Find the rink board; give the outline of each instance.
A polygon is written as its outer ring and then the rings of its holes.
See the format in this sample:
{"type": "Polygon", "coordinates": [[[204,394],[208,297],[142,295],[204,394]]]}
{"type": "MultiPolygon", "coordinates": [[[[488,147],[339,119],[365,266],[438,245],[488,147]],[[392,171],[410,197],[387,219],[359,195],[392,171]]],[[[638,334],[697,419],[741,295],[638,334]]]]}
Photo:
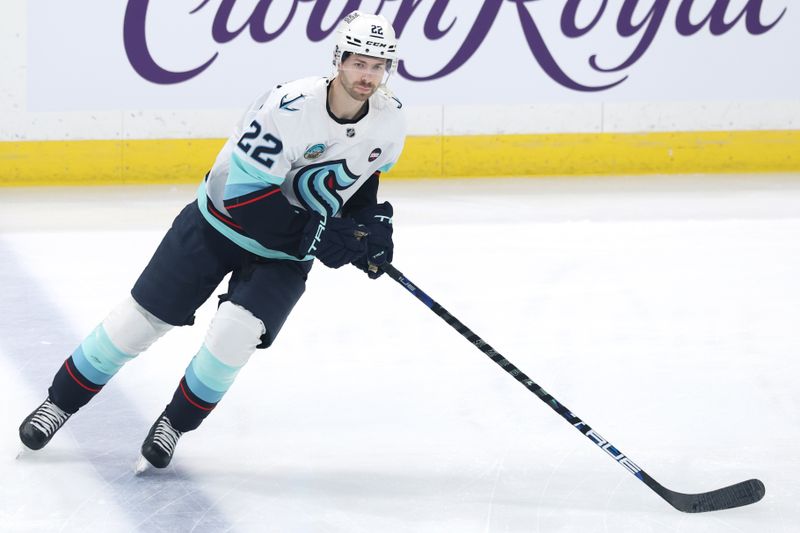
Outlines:
{"type": "MultiPolygon", "coordinates": [[[[770,130],[766,131],[696,131],[686,132],[531,134],[509,135],[410,136],[402,159],[390,174],[391,178],[456,177],[482,176],[613,175],[754,172],[800,172],[800,130],[770,130]]],[[[125,184],[192,183],[207,172],[225,139],[150,139],[146,140],[96,140],[0,142],[0,186],[104,185],[125,184]]]]}

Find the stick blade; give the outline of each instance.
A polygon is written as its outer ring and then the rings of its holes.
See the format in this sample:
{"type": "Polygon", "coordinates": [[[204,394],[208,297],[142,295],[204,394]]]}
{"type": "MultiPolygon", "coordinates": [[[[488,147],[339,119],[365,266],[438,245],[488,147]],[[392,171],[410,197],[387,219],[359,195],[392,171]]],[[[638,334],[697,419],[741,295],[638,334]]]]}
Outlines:
{"type": "Polygon", "coordinates": [[[765,494],[765,486],[759,479],[751,479],[736,484],[708,492],[695,494],[685,494],[671,491],[662,487],[656,492],[678,511],[689,513],[697,513],[715,511],[734,508],[752,504],[761,500],[765,494]]]}

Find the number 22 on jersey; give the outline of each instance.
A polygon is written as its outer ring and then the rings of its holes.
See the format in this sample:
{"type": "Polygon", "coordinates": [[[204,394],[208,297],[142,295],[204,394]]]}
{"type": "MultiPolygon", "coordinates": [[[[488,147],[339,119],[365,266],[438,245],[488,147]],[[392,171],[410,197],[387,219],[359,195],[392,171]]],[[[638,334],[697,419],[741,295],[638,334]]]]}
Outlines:
{"type": "Polygon", "coordinates": [[[283,148],[283,143],[277,138],[271,134],[267,133],[261,136],[262,126],[255,120],[251,122],[249,130],[243,134],[237,145],[241,150],[247,154],[254,160],[262,164],[267,168],[271,168],[274,162],[274,160],[267,156],[279,154],[283,148]],[[264,143],[258,141],[250,143],[255,139],[259,137],[264,143]]]}

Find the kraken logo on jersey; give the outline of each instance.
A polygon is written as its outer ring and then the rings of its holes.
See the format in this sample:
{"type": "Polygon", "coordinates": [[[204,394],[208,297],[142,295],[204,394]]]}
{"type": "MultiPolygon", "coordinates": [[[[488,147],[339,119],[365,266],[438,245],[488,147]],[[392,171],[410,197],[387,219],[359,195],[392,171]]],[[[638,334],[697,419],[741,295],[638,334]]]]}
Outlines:
{"type": "Polygon", "coordinates": [[[295,194],[299,201],[303,203],[307,209],[329,216],[337,215],[343,204],[341,197],[336,191],[345,190],[355,183],[358,177],[349,170],[344,159],[310,165],[301,169],[296,175],[293,184],[295,194]]]}

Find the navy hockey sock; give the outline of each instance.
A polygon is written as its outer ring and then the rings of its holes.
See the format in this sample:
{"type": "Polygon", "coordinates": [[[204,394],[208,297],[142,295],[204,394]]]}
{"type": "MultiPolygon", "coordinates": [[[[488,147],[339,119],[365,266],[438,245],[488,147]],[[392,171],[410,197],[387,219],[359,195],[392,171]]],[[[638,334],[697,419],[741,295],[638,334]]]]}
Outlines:
{"type": "Polygon", "coordinates": [[[182,378],[170,402],[166,407],[165,414],[174,428],[182,432],[186,432],[196,429],[215,407],[218,403],[210,403],[203,400],[193,393],[186,382],[186,378],[182,378]]]}
{"type": "Polygon", "coordinates": [[[72,414],[85,405],[102,389],[104,385],[94,383],[85,377],[76,367],[72,355],[61,366],[55,376],[52,384],[48,391],[50,400],[67,413],[72,414]]]}

